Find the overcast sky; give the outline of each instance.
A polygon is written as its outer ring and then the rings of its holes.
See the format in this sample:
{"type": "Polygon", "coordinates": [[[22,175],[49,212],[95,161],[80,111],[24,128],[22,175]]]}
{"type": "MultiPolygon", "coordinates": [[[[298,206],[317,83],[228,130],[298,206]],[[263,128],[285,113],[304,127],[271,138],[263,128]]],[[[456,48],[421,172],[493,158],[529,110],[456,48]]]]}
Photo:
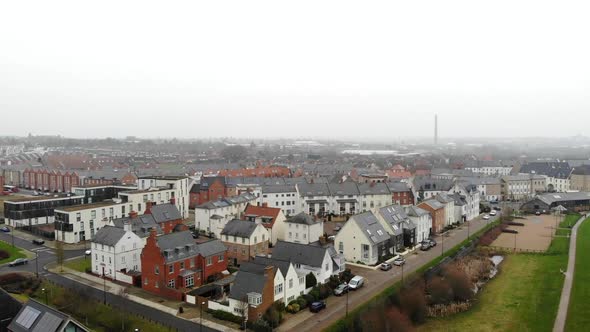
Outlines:
{"type": "Polygon", "coordinates": [[[590,119],[590,26],[588,1],[354,1],[238,1],[136,1],[37,1],[4,1],[0,6],[0,135],[55,134],[77,137],[123,137],[129,135],[144,137],[201,137],[224,136],[249,137],[381,137],[432,136],[434,113],[439,113],[440,136],[571,136],[586,133],[590,119]]]}

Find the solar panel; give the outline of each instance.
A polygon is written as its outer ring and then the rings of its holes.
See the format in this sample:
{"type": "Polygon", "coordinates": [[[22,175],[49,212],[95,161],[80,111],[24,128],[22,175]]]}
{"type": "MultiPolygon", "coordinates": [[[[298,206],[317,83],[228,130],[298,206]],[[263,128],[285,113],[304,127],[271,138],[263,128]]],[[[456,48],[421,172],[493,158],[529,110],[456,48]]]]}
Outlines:
{"type": "Polygon", "coordinates": [[[29,306],[27,306],[22,312],[19,316],[16,321],[16,323],[22,326],[27,329],[30,329],[33,324],[40,314],[40,311],[29,306]]]}
{"type": "Polygon", "coordinates": [[[44,314],[35,328],[32,332],[57,331],[63,320],[60,318],[49,312],[45,312],[44,314]]]}

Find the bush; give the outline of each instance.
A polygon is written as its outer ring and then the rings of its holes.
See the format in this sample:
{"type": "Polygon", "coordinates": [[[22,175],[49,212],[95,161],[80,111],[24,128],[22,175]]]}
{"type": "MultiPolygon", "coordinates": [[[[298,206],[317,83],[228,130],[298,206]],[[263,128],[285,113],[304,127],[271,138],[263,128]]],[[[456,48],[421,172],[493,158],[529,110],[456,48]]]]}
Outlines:
{"type": "Polygon", "coordinates": [[[301,296],[296,299],[298,306],[299,304],[300,309],[304,309],[307,308],[308,304],[308,301],[302,296],[301,296]]]}
{"type": "Polygon", "coordinates": [[[406,314],[414,323],[419,324],[423,323],[425,321],[427,313],[427,304],[423,288],[416,283],[412,288],[408,289],[402,290],[399,295],[399,307],[401,308],[402,312],[406,314]]]}
{"type": "Polygon", "coordinates": [[[301,296],[306,300],[306,301],[308,305],[315,301],[315,299],[313,295],[309,294],[305,294],[301,296]]]}
{"type": "Polygon", "coordinates": [[[242,324],[243,322],[243,318],[222,310],[208,310],[213,316],[213,317],[218,319],[232,322],[238,324],[242,324]]]}
{"type": "Polygon", "coordinates": [[[474,294],[473,290],[473,286],[469,279],[468,275],[463,271],[456,267],[446,269],[445,274],[445,278],[450,286],[452,290],[454,297],[454,301],[462,302],[467,301],[473,298],[474,294]]]}
{"type": "Polygon", "coordinates": [[[319,292],[319,299],[321,300],[325,299],[331,295],[332,294],[332,290],[328,285],[322,284],[321,286],[320,284],[318,288],[319,292]]]}
{"type": "Polygon", "coordinates": [[[313,301],[312,302],[320,300],[320,294],[319,289],[315,288],[308,293],[313,297],[313,301]]]}
{"type": "Polygon", "coordinates": [[[306,275],[305,279],[306,285],[306,289],[309,288],[313,287],[317,285],[317,280],[315,276],[311,271],[310,273],[306,275]]]}
{"type": "Polygon", "coordinates": [[[341,273],[340,278],[340,280],[344,283],[348,283],[354,276],[351,271],[350,269],[346,269],[345,271],[341,273]]]}
{"type": "MultiPolygon", "coordinates": [[[[264,313],[263,318],[271,327],[278,327],[282,321],[283,317],[283,316],[282,312],[276,309],[275,306],[272,306],[264,313]]],[[[293,304],[295,305],[292,305],[292,310],[293,310],[297,309],[296,313],[299,309],[297,304],[293,304]]]]}
{"type": "Polygon", "coordinates": [[[0,250],[0,260],[5,259],[10,257],[10,253],[6,252],[8,251],[0,250]]]}
{"type": "Polygon", "coordinates": [[[454,295],[452,289],[447,281],[440,277],[434,277],[429,281],[427,290],[430,295],[430,300],[431,304],[447,304],[453,301],[454,295]]]}
{"type": "Polygon", "coordinates": [[[337,276],[330,276],[328,283],[329,287],[332,289],[334,289],[340,285],[340,278],[337,276]]]}

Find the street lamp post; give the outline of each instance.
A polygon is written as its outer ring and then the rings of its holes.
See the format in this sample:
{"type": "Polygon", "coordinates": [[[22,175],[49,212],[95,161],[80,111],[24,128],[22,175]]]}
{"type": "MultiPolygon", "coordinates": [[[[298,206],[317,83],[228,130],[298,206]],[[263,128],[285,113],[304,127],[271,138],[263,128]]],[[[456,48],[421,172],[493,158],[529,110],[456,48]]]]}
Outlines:
{"type": "Polygon", "coordinates": [[[347,290],[346,295],[346,317],[348,317],[348,308],[349,298],[349,294],[350,290],[347,290]]]}
{"type": "Polygon", "coordinates": [[[401,268],[401,280],[403,286],[404,283],[404,267],[405,263],[402,263],[401,268]]]}
{"type": "Polygon", "coordinates": [[[102,269],[103,285],[103,304],[107,305],[106,304],[106,280],[105,269],[103,265],[102,269]]]}
{"type": "Polygon", "coordinates": [[[36,270],[36,275],[37,279],[39,277],[38,264],[39,255],[38,251],[35,252],[36,256],[35,260],[36,270]]]}
{"type": "Polygon", "coordinates": [[[48,305],[48,294],[46,289],[44,288],[42,288],[42,293],[44,293],[45,300],[45,304],[48,305]]]}
{"type": "Polygon", "coordinates": [[[203,326],[202,322],[203,316],[203,306],[205,303],[206,302],[201,302],[200,311],[200,331],[202,331],[202,326],[203,326]]]}
{"type": "Polygon", "coordinates": [[[516,239],[517,233],[514,233],[514,252],[516,252],[516,239]]]}

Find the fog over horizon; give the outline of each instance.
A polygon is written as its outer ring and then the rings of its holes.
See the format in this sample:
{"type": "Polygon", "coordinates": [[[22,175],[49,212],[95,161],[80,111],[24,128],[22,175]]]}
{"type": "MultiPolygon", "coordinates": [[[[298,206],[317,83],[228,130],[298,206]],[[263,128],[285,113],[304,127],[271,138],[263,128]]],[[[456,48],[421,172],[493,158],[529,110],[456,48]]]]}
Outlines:
{"type": "Polygon", "coordinates": [[[590,45],[585,42],[590,23],[586,17],[590,4],[583,1],[560,2],[519,0],[488,3],[451,1],[398,2],[378,1],[363,3],[340,1],[303,1],[287,3],[273,1],[177,2],[168,5],[147,1],[86,3],[75,1],[8,2],[0,5],[0,115],[4,124],[0,136],[55,135],[78,138],[135,136],[144,138],[155,137],[204,138],[213,137],[375,139],[402,139],[406,137],[433,137],[435,113],[439,118],[439,137],[568,137],[586,134],[590,116],[590,45]]]}

